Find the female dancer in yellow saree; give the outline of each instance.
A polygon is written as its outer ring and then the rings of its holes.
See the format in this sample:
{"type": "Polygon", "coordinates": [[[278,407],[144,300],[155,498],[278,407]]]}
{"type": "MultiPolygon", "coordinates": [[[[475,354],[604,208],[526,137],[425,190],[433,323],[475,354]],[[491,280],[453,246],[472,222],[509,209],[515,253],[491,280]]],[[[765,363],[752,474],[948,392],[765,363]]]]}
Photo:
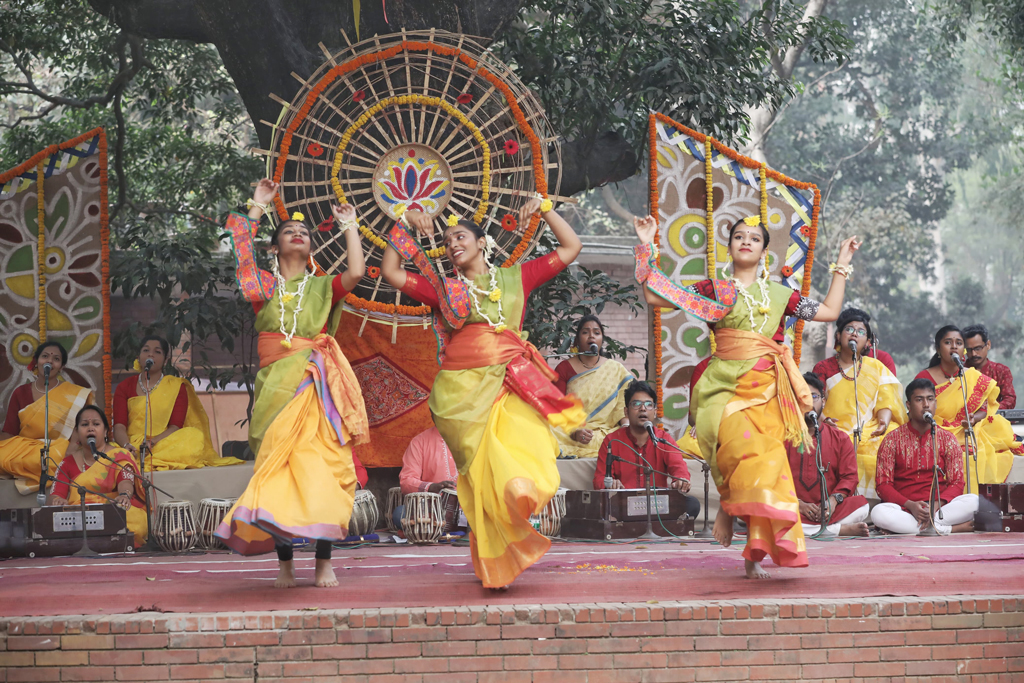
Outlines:
{"type": "MultiPolygon", "coordinates": [[[[464,220],[444,231],[447,254],[458,272],[458,279],[443,279],[403,224],[392,229],[381,269],[390,284],[431,307],[444,319],[435,325],[444,355],[428,401],[436,425],[451,450],[459,471],[458,498],[469,522],[472,557],[477,576],[487,588],[504,588],[545,553],[551,542],[532,528],[529,518],[540,511],[558,489],[559,476],[555,461],[559,449],[550,427],[575,428],[585,420],[579,399],[563,395],[552,382],[556,378],[535,347],[525,342],[520,331],[528,294],[571,263],[582,247],[571,227],[553,210],[542,215],[561,244],[554,253],[505,269],[488,264],[489,242],[480,226],[464,220]],[[413,260],[423,276],[405,272],[400,255],[413,260]]],[[[423,235],[434,231],[431,219],[419,211],[408,211],[403,219],[423,235]]],[[[531,199],[520,212],[520,223],[528,222],[541,204],[531,199]]]]}
{"type": "Polygon", "coordinates": [[[856,448],[859,479],[857,494],[877,499],[874,482],[878,449],[884,436],[906,422],[908,418],[899,381],[880,360],[865,355],[865,351],[873,339],[869,315],[860,309],[848,308],[840,313],[835,334],[835,347],[837,354],[816,364],[814,370],[827,389],[827,396],[822,416],[834,420],[838,428],[851,436],[856,448]],[[850,346],[851,342],[856,346],[856,359],[850,346]],[[859,425],[859,437],[854,436],[859,425]]]}
{"type": "Polygon", "coordinates": [[[558,379],[555,384],[565,393],[570,393],[579,397],[587,414],[585,425],[569,433],[561,429],[555,430],[563,458],[596,458],[601,444],[606,436],[626,423],[624,392],[627,384],[635,378],[620,362],[599,355],[604,339],[604,329],[597,315],[586,315],[579,321],[573,346],[580,351],[575,357],[563,361],[554,369],[558,379]]]}
{"type": "Polygon", "coordinates": [[[709,464],[722,499],[714,525],[714,536],[724,547],[731,544],[734,516],[745,518],[749,534],[743,554],[747,578],[766,578],[770,575],[759,564],[768,553],[778,566],[807,566],[806,550],[785,443],[802,444],[807,437],[804,416],[812,407],[809,390],[788,348],[782,345],[785,317],[793,315],[806,320],[833,321],[840,312],[851,259],[860,244],[852,237],[842,243],[829,292],[821,304],[768,279],[766,256],[769,236],[757,215],[739,220],[729,231],[729,252],[734,275],[730,280],[704,280],[684,289],[674,285],[658,269],[654,238],[658,228],[655,218],[634,219],[641,245],[635,247],[636,276],[650,305],[679,308],[713,326],[717,344],[714,356],[695,387],[697,441],[709,464]]]}
{"type": "Polygon", "coordinates": [[[999,389],[995,381],[973,368],[963,368],[964,340],[961,331],[956,326],[948,325],[939,329],[935,336],[935,353],[928,368],[921,371],[916,377],[930,379],[936,386],[936,404],[935,421],[943,428],[953,433],[964,448],[966,463],[971,468],[970,487],[965,493],[977,493],[978,484],[1004,483],[1009,474],[1015,456],[1024,455],[1024,445],[1015,440],[1011,425],[1005,418],[997,414],[999,389]],[[965,423],[967,419],[971,420],[977,440],[977,466],[967,452],[965,423]],[[967,412],[965,409],[961,383],[965,383],[967,390],[967,412]],[[958,357],[962,361],[959,366],[956,361],[958,357]]]}
{"type": "Polygon", "coordinates": [[[47,501],[47,505],[76,505],[81,503],[81,496],[76,484],[84,487],[91,492],[85,495],[85,504],[106,503],[111,499],[126,512],[127,527],[135,535],[135,548],[141,547],[149,536],[145,504],[145,493],[140,482],[137,481],[138,467],[131,453],[109,442],[109,423],[102,409],[94,405],[87,405],[76,413],[76,441],[56,468],[54,485],[47,501]],[[115,462],[95,457],[86,444],[90,438],[95,439],[97,452],[105,455],[115,462]]]}
{"type": "Polygon", "coordinates": [[[142,341],[135,368],[139,375],[126,378],[118,384],[113,401],[114,438],[139,459],[139,450],[146,441],[145,470],[172,470],[236,464],[243,462],[235,458],[219,458],[213,446],[207,416],[190,381],[183,378],[164,374],[163,370],[169,357],[169,342],[159,336],[147,336],[142,341]],[[149,415],[146,414],[146,393],[149,394],[149,415]]]}
{"type": "Polygon", "coordinates": [[[82,407],[93,402],[92,390],[64,380],[60,375],[68,360],[67,351],[56,341],[40,343],[28,368],[37,375],[37,379],[16,389],[11,395],[3,428],[0,432],[0,470],[14,476],[17,489],[22,495],[38,491],[41,469],[40,453],[43,445],[45,415],[44,366],[50,365],[49,386],[49,432],[50,444],[48,473],[52,476],[57,465],[63,458],[71,441],[77,441],[73,418],[82,407]]]}
{"type": "Polygon", "coordinates": [[[249,429],[249,444],[256,456],[254,474],[246,489],[214,533],[232,549],[244,554],[257,554],[277,549],[280,567],[276,587],[295,586],[292,538],[317,538],[315,585],[325,587],[338,585],[330,560],[332,542],[346,537],[357,484],[351,444],[369,441],[368,421],[358,381],[334,338],[345,296],[365,273],[363,255],[354,208],[331,206],[347,244],[347,271],[337,276],[315,276],[311,270],[311,233],[300,213],[279,224],[270,241],[276,264],[273,274],[256,267],[253,239],[261,216],[278,192],[279,185],[265,178],[258,183],[248,216],[232,212],[226,224],[234,243],[240,293],[255,306],[261,368],[255,382],[256,397],[249,429]]]}

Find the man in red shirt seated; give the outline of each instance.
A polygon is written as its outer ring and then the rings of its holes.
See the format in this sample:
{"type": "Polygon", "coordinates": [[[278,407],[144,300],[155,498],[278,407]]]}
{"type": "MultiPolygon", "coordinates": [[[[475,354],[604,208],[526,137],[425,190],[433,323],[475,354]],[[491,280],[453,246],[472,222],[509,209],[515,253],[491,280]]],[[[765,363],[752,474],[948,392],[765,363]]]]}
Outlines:
{"type": "MultiPolygon", "coordinates": [[[[871,520],[878,527],[897,534],[915,534],[928,524],[930,490],[933,476],[933,452],[930,433],[931,426],[925,415],[933,415],[936,406],[935,387],[929,379],[919,378],[912,381],[905,390],[910,421],[886,435],[879,448],[876,470],[876,490],[882,502],[872,510],[871,520]]],[[[963,452],[955,436],[942,428],[936,428],[936,435],[939,470],[939,498],[942,505],[934,517],[935,528],[940,534],[973,531],[973,519],[980,503],[977,494],[964,494],[963,452]]]]}
{"type": "Polygon", "coordinates": [[[979,324],[966,327],[962,330],[962,334],[967,355],[966,365],[995,380],[1000,390],[998,398],[999,410],[1013,409],[1016,404],[1016,398],[1011,370],[1006,366],[988,359],[988,354],[991,349],[991,344],[987,330],[984,325],[979,324]]]}
{"type": "MultiPolygon", "coordinates": [[[[653,486],[661,488],[673,488],[684,493],[690,490],[689,474],[688,469],[675,441],[667,431],[654,426],[655,437],[669,443],[654,443],[644,426],[656,415],[657,394],[653,387],[644,381],[632,381],[625,390],[625,416],[629,421],[628,425],[611,432],[603,441],[600,448],[593,483],[595,490],[603,489],[609,451],[620,460],[613,461],[611,469],[613,482],[612,489],[645,489],[644,474],[645,461],[656,471],[667,472],[669,476],[655,472],[653,476],[653,486]]],[[[700,502],[696,497],[686,496],[686,513],[695,520],[700,512],[700,502]]]]}
{"type": "MultiPolygon", "coordinates": [[[[830,522],[826,527],[823,536],[867,536],[869,505],[866,498],[855,494],[859,479],[856,454],[849,436],[845,432],[820,420],[825,400],[824,385],[814,372],[804,373],[804,378],[810,388],[814,411],[819,419],[819,445],[822,463],[827,469],[825,476],[826,487],[829,497],[830,522]]],[[[821,493],[814,446],[802,450],[787,443],[787,452],[805,535],[812,535],[818,532],[821,524],[821,493]]],[[[813,437],[813,425],[809,425],[813,437]]]]}

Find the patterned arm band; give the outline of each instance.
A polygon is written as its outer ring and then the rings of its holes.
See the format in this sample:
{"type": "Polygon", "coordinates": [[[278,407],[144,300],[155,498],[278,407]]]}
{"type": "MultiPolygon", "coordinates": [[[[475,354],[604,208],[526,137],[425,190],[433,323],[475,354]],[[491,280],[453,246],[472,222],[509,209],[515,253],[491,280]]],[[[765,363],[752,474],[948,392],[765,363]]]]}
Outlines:
{"type": "Polygon", "coordinates": [[[801,296],[799,301],[794,311],[794,315],[799,319],[807,321],[813,320],[818,311],[821,303],[807,297],[801,296]]]}
{"type": "Polygon", "coordinates": [[[233,242],[236,267],[236,278],[241,294],[248,302],[267,301],[273,297],[276,285],[272,274],[257,267],[255,257],[254,235],[259,226],[245,215],[237,212],[231,212],[228,218],[226,228],[233,242]]]}
{"type": "Polygon", "coordinates": [[[735,301],[735,292],[730,283],[721,282],[716,284],[716,290],[724,303],[701,296],[691,287],[681,287],[673,283],[669,279],[657,266],[656,260],[659,256],[656,245],[651,244],[643,244],[632,247],[636,261],[634,274],[637,282],[683,311],[703,321],[711,323],[720,321],[729,311],[735,301]]]}
{"type": "Polygon", "coordinates": [[[654,263],[658,257],[657,248],[653,243],[636,245],[633,248],[635,263],[634,275],[637,282],[642,285],[645,284],[650,275],[657,267],[654,263]]]}
{"type": "Polygon", "coordinates": [[[399,254],[413,263],[438,295],[440,313],[446,323],[454,329],[460,329],[469,317],[471,306],[468,287],[460,281],[446,278],[436,270],[431,260],[427,257],[419,243],[402,224],[398,223],[388,232],[387,241],[399,254]]]}

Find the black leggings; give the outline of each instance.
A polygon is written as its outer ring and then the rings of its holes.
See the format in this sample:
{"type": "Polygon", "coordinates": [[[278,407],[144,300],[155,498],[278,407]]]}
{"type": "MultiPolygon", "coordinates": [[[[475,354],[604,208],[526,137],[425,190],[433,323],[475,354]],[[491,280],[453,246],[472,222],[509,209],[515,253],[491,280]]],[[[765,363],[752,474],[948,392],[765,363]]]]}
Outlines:
{"type": "MultiPolygon", "coordinates": [[[[321,539],[316,541],[315,552],[315,558],[318,560],[331,560],[332,541],[321,539]]],[[[294,555],[292,543],[277,543],[275,547],[279,561],[292,561],[294,555]]]]}

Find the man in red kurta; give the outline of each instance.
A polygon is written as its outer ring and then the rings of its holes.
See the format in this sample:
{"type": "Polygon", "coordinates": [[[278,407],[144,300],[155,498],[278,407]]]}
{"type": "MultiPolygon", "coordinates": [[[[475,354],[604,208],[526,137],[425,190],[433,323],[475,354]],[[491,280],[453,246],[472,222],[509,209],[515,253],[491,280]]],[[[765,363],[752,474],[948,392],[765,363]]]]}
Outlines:
{"type": "MultiPolygon", "coordinates": [[[[812,392],[813,408],[819,419],[818,449],[821,453],[822,466],[827,468],[824,476],[828,495],[828,509],[830,516],[823,536],[868,536],[868,528],[866,522],[869,512],[869,504],[864,496],[854,495],[859,480],[856,454],[849,436],[844,432],[820,420],[824,404],[824,385],[815,373],[807,373],[803,376],[812,392]]],[[[818,532],[821,524],[821,492],[814,445],[803,451],[787,443],[787,451],[805,535],[812,535],[818,532]]]]}
{"type": "MultiPolygon", "coordinates": [[[[632,381],[625,391],[625,416],[629,421],[629,425],[618,429],[606,436],[600,448],[593,483],[595,490],[603,489],[607,468],[609,450],[614,457],[611,467],[612,489],[645,489],[644,474],[645,461],[655,470],[669,474],[653,473],[653,486],[663,488],[673,488],[686,494],[690,490],[689,471],[675,441],[668,432],[657,427],[653,428],[656,437],[669,443],[657,443],[650,438],[645,426],[656,414],[657,393],[646,381],[632,381]]],[[[694,497],[686,495],[686,512],[695,520],[700,512],[700,502],[694,497]]]]}
{"type": "MultiPolygon", "coordinates": [[[[929,523],[929,499],[933,477],[933,448],[928,417],[934,414],[936,402],[934,385],[930,379],[916,378],[905,389],[909,421],[885,436],[879,448],[876,470],[876,490],[882,502],[871,511],[871,520],[877,527],[898,534],[916,534],[929,523]]],[[[965,482],[962,450],[955,436],[942,428],[936,428],[936,442],[939,469],[938,492],[941,508],[935,513],[934,526],[940,534],[973,530],[973,519],[980,502],[976,494],[963,494],[965,482]]]]}
{"type": "Polygon", "coordinates": [[[1006,366],[988,359],[988,354],[991,349],[991,344],[986,327],[979,324],[965,327],[962,333],[967,354],[966,365],[976,369],[984,375],[994,379],[1000,390],[998,401],[1000,410],[1014,409],[1016,402],[1016,398],[1011,370],[1006,366]]]}

